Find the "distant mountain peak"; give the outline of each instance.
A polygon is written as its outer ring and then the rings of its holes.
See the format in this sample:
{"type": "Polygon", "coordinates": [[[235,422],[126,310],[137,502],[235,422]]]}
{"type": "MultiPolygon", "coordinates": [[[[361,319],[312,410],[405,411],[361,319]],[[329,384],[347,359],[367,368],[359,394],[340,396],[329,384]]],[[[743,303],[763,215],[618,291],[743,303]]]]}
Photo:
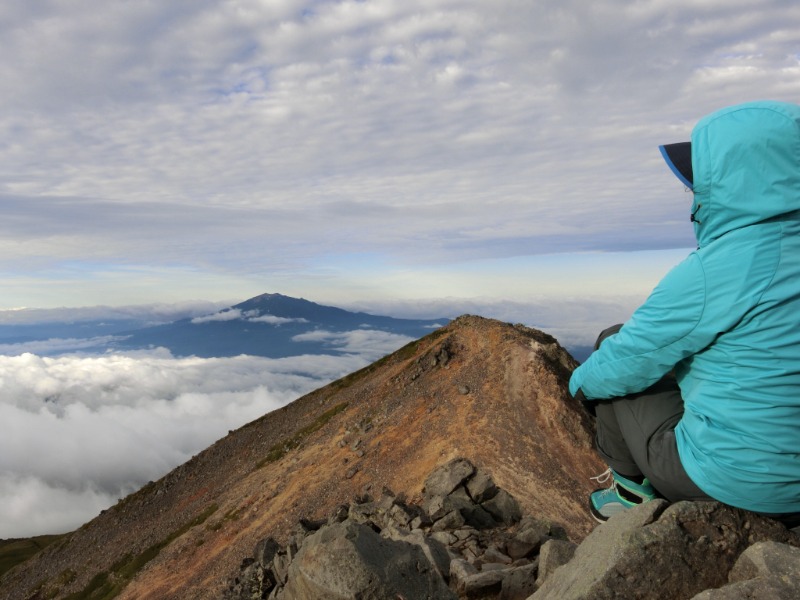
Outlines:
{"type": "Polygon", "coordinates": [[[265,293],[237,304],[232,307],[244,311],[257,310],[278,316],[295,317],[308,317],[310,313],[344,313],[348,312],[343,309],[319,304],[303,298],[296,298],[277,293],[265,293]]]}
{"type": "Polygon", "coordinates": [[[395,334],[400,346],[405,338],[416,339],[449,322],[449,318],[431,319],[403,319],[350,311],[276,293],[265,293],[212,314],[176,322],[166,325],[125,332],[127,336],[118,346],[131,348],[165,347],[176,356],[223,357],[244,354],[274,358],[311,354],[335,354],[339,351],[330,340],[320,336],[320,332],[328,332],[333,335],[360,330],[374,330],[382,335],[395,334]]]}
{"type": "Polygon", "coordinates": [[[281,300],[281,299],[305,302],[309,302],[302,298],[296,298],[288,296],[283,294],[277,293],[264,293],[246,300],[242,303],[255,303],[268,302],[274,300],[281,300]]]}

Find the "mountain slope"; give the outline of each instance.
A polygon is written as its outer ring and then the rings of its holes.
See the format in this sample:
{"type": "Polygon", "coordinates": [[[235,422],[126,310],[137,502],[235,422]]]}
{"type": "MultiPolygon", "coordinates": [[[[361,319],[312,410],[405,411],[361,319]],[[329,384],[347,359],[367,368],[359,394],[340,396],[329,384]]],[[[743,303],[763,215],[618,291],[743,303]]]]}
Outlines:
{"type": "Polygon", "coordinates": [[[119,598],[217,598],[258,541],[270,535],[284,542],[298,519],[327,517],[336,507],[367,491],[378,493],[385,486],[412,499],[419,496],[426,474],[453,457],[465,457],[491,474],[498,485],[516,497],[525,512],[562,523],[575,540],[587,535],[593,524],[583,503],[591,487],[589,477],[604,469],[591,448],[590,422],[582,407],[571,399],[565,387],[575,362],[551,337],[537,331],[468,315],[358,372],[322,388],[231,433],[171,473],[125,499],[66,538],[0,578],[0,599],[56,598],[102,598],[119,592],[119,598]]]}

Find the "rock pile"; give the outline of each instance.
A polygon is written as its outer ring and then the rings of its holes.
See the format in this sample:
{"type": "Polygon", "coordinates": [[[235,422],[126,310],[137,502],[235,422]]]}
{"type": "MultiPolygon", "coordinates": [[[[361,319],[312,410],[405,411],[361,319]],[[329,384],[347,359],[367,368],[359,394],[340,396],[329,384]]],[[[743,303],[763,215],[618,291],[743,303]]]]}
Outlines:
{"type": "Polygon", "coordinates": [[[545,521],[523,516],[515,499],[495,484],[490,476],[464,459],[456,459],[436,469],[426,480],[421,504],[415,505],[385,489],[377,500],[367,496],[340,508],[324,522],[301,521],[287,545],[281,547],[272,538],[259,542],[253,557],[244,560],[239,574],[226,593],[226,600],[266,598],[287,600],[343,598],[424,600],[500,598],[507,600],[523,600],[535,591],[537,572],[551,570],[568,559],[575,548],[562,528],[545,521]]]}
{"type": "Polygon", "coordinates": [[[679,502],[671,505],[664,500],[655,500],[616,516],[594,530],[581,544],[570,562],[556,571],[533,596],[534,600],[623,599],[653,599],[733,600],[743,598],[775,600],[800,598],[800,537],[776,521],[714,502],[679,502]]]}
{"type": "Polygon", "coordinates": [[[340,508],[325,521],[301,521],[287,545],[281,546],[271,538],[258,543],[253,557],[245,560],[224,599],[319,600],[334,598],[410,600],[476,600],[663,599],[730,600],[741,598],[800,598],[800,537],[776,521],[715,503],[653,501],[622,514],[595,529],[579,546],[568,540],[563,527],[522,514],[515,499],[495,484],[490,475],[461,458],[437,468],[426,480],[421,502],[413,504],[385,489],[377,500],[366,496],[340,508]]]}

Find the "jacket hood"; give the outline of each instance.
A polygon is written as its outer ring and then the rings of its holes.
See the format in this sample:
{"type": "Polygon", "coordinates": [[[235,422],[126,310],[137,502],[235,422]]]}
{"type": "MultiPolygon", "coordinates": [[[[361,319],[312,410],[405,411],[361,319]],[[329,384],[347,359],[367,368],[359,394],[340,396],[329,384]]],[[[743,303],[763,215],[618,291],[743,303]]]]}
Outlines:
{"type": "Polygon", "coordinates": [[[730,231],[800,210],[800,106],[783,102],[761,101],[732,106],[716,112],[700,120],[693,130],[691,138],[694,200],[692,210],[696,239],[701,247],[730,231]]]}

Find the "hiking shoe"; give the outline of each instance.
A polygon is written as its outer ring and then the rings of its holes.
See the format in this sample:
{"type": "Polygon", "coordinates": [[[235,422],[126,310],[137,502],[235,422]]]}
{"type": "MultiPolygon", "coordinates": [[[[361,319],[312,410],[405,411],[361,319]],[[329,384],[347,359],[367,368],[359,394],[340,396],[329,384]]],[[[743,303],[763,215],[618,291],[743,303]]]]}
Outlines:
{"type": "Polygon", "coordinates": [[[657,498],[657,493],[646,477],[641,484],[628,479],[609,468],[606,472],[591,478],[599,483],[604,483],[610,479],[612,485],[608,488],[596,490],[590,494],[589,501],[591,513],[598,522],[605,522],[612,516],[640,504],[657,498]]]}

